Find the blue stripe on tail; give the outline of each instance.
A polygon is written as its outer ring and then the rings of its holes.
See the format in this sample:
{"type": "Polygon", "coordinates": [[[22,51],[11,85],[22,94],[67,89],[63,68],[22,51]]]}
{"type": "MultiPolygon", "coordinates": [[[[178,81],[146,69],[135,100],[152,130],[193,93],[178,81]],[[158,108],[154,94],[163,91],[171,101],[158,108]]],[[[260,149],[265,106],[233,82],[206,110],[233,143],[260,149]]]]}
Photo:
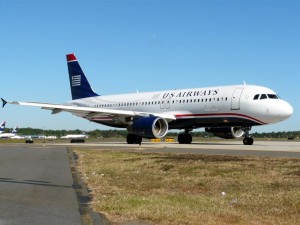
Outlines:
{"type": "Polygon", "coordinates": [[[99,96],[98,94],[94,92],[89,83],[74,54],[68,54],[67,57],[69,75],[71,91],[72,96],[72,100],[80,99],[83,98],[99,96]]]}

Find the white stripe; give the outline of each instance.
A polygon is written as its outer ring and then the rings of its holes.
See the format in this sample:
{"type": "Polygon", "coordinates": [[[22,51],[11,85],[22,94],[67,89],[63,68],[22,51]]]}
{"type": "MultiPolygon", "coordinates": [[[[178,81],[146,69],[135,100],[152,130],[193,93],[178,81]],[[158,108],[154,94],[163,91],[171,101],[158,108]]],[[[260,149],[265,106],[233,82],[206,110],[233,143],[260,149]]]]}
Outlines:
{"type": "Polygon", "coordinates": [[[80,86],[81,84],[81,75],[76,75],[72,76],[72,86],[80,86]]]}

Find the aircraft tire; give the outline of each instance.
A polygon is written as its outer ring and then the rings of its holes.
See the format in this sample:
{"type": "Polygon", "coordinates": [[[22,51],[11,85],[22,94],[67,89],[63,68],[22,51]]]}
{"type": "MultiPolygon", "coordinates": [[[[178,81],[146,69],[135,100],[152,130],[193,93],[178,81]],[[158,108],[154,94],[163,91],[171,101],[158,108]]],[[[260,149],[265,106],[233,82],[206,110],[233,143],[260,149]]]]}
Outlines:
{"type": "Polygon", "coordinates": [[[128,144],[134,144],[134,139],[133,134],[128,134],[126,139],[128,144]]]}
{"type": "Polygon", "coordinates": [[[126,140],[127,138],[127,143],[130,144],[141,144],[142,140],[142,137],[138,135],[132,134],[128,134],[126,140]]]}
{"type": "Polygon", "coordinates": [[[191,144],[192,142],[192,136],[190,134],[186,134],[186,144],[191,144]]]}
{"type": "Polygon", "coordinates": [[[178,136],[178,140],[179,144],[191,144],[192,140],[192,136],[189,134],[183,133],[185,134],[179,134],[178,136]]]}
{"type": "Polygon", "coordinates": [[[243,140],[244,145],[253,145],[254,140],[252,139],[254,138],[248,137],[250,138],[245,137],[243,140]]]}
{"type": "Polygon", "coordinates": [[[178,140],[179,144],[184,144],[184,134],[179,134],[178,136],[178,140]]]}

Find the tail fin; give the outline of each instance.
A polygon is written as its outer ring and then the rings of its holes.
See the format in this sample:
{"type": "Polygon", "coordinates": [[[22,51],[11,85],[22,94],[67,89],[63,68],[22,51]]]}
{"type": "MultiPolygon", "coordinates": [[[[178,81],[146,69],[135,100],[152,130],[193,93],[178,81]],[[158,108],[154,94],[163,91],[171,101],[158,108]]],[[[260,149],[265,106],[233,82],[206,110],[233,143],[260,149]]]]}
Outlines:
{"type": "Polygon", "coordinates": [[[12,132],[13,133],[17,133],[18,131],[18,126],[14,128],[12,132]]]}
{"type": "Polygon", "coordinates": [[[68,68],[69,74],[70,84],[72,96],[72,100],[73,100],[90,97],[99,96],[99,95],[94,92],[89,83],[83,71],[80,66],[76,57],[74,54],[69,54],[65,57],[67,57],[68,68]]]}
{"type": "Polygon", "coordinates": [[[6,122],[4,121],[3,121],[0,126],[0,133],[3,133],[4,131],[6,122]]]}

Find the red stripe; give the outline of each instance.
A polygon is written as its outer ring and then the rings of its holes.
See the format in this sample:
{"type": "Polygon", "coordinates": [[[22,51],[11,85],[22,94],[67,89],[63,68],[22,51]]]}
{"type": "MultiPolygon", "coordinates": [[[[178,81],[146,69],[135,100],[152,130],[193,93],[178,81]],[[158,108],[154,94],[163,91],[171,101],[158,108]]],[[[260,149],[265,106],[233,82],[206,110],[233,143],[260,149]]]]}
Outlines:
{"type": "Polygon", "coordinates": [[[210,116],[210,117],[214,116],[223,117],[221,116],[228,117],[232,117],[236,116],[241,117],[255,121],[262,124],[266,124],[266,123],[257,119],[246,115],[234,113],[218,113],[214,114],[181,114],[175,115],[176,118],[189,117],[205,117],[210,116]]]}
{"type": "Polygon", "coordinates": [[[75,55],[73,54],[68,54],[66,55],[68,63],[70,61],[76,61],[77,60],[75,55]]]}

